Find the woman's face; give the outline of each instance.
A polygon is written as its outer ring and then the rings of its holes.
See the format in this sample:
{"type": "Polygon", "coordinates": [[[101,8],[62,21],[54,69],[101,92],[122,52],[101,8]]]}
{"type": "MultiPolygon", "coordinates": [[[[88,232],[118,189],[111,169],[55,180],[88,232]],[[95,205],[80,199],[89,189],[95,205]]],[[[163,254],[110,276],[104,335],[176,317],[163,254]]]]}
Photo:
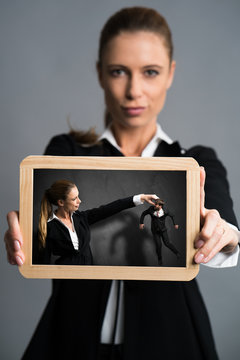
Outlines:
{"type": "Polygon", "coordinates": [[[100,83],[104,91],[106,105],[114,123],[128,128],[149,126],[156,122],[157,116],[164,106],[167,91],[172,82],[175,68],[175,62],[170,63],[168,52],[163,39],[154,33],[145,31],[132,32],[124,32],[110,40],[104,50],[102,58],[101,66],[98,70],[100,83]]]}
{"type": "Polygon", "coordinates": [[[79,193],[77,187],[73,187],[68,194],[66,199],[64,200],[59,200],[58,202],[60,207],[61,205],[66,212],[71,212],[71,213],[77,210],[78,210],[81,201],[79,198],[79,193]]]}

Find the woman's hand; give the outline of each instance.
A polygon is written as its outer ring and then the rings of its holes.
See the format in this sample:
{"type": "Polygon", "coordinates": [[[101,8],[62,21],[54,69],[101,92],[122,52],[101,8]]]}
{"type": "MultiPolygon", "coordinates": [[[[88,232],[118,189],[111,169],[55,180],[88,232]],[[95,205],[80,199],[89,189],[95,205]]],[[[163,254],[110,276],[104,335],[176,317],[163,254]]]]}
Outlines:
{"type": "Polygon", "coordinates": [[[205,178],[206,176],[204,168],[200,168],[200,208],[201,230],[196,239],[195,240],[195,246],[198,250],[194,257],[195,263],[206,263],[214,257],[217,253],[221,251],[227,253],[231,253],[235,248],[238,244],[238,237],[237,232],[228,225],[226,221],[221,218],[219,212],[216,210],[210,210],[205,208],[205,190],[204,192],[205,178]]]}
{"type": "Polygon", "coordinates": [[[158,199],[159,197],[157,195],[153,194],[141,194],[140,197],[141,201],[144,202],[146,201],[147,202],[152,205],[154,205],[156,204],[152,201],[158,199]]]}
{"type": "Polygon", "coordinates": [[[24,263],[25,259],[24,255],[21,249],[23,242],[19,224],[19,215],[17,211],[12,211],[7,214],[7,219],[9,228],[6,232],[4,238],[7,254],[8,262],[13,265],[16,265],[20,266],[24,263]]]}

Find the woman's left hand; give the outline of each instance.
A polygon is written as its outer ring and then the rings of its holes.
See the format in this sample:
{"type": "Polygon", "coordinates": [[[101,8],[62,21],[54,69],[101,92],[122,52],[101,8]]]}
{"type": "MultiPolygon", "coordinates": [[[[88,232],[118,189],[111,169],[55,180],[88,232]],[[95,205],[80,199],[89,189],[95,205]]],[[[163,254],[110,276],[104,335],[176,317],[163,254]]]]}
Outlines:
{"type": "Polygon", "coordinates": [[[152,205],[154,205],[156,204],[152,201],[158,199],[159,197],[157,195],[153,194],[142,194],[141,193],[140,198],[143,203],[145,201],[152,205]]]}
{"type": "Polygon", "coordinates": [[[205,178],[206,176],[204,168],[200,168],[200,208],[201,228],[200,232],[195,240],[195,246],[198,250],[195,255],[194,259],[196,263],[206,263],[214,257],[217,253],[221,251],[227,253],[231,253],[235,249],[238,244],[238,236],[236,231],[230,227],[226,221],[222,219],[218,211],[214,209],[210,210],[205,208],[205,190],[204,192],[205,178]]]}

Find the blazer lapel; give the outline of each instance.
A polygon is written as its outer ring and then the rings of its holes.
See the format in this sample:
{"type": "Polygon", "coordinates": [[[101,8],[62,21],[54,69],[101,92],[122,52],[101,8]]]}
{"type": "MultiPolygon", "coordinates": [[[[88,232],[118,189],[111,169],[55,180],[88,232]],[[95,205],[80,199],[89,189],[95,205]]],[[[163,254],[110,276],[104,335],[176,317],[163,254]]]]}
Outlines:
{"type": "Polygon", "coordinates": [[[178,157],[182,156],[181,149],[181,148],[178,142],[175,142],[171,144],[169,144],[162,140],[159,144],[154,154],[154,156],[158,156],[173,157],[178,157]]]}

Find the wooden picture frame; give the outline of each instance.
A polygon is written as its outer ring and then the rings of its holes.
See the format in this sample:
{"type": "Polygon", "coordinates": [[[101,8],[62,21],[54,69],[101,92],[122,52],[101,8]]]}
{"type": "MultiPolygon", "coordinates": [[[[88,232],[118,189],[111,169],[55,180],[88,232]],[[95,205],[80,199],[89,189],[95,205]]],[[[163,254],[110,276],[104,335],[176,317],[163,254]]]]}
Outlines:
{"type": "MultiPolygon", "coordinates": [[[[194,247],[194,239],[199,231],[200,221],[200,169],[198,163],[192,158],[156,157],[149,158],[119,157],[85,157],[29,156],[22,161],[20,165],[20,226],[24,241],[23,250],[26,258],[23,266],[19,267],[20,272],[26,278],[104,279],[155,280],[188,281],[192,279],[198,274],[199,266],[193,262],[193,257],[196,251],[194,247]],[[43,189],[57,179],[69,177],[73,182],[80,177],[81,181],[80,195],[85,197],[85,204],[93,196],[92,201],[96,207],[101,206],[106,196],[105,203],[115,200],[121,197],[133,195],[140,193],[156,193],[160,191],[162,196],[176,211],[182,219],[178,233],[171,230],[181,251],[182,260],[180,265],[174,263],[173,255],[169,249],[165,248],[167,264],[159,267],[153,258],[154,246],[151,239],[150,225],[145,225],[148,229],[148,240],[143,240],[135,243],[134,254],[138,254],[141,248],[142,260],[138,259],[128,262],[123,256],[116,265],[111,263],[112,259],[124,250],[128,249],[128,244],[134,244],[130,241],[122,247],[117,243],[123,240],[121,234],[114,237],[114,246],[119,246],[117,251],[113,250],[112,255],[99,264],[96,255],[96,262],[91,265],[59,265],[38,263],[35,259],[36,241],[33,234],[36,230],[41,198],[43,189]],[[81,188],[85,189],[81,195],[81,188]],[[146,254],[144,248],[149,249],[146,254]],[[136,193],[132,191],[136,188],[136,193]]],[[[132,230],[126,230],[128,234],[139,232],[137,216],[133,209],[134,215],[123,216],[120,224],[124,223],[125,228],[131,222],[132,230]]],[[[110,241],[107,236],[115,221],[114,219],[104,225],[104,230],[97,229],[97,235],[105,230],[105,240],[95,241],[96,247],[101,245],[99,254],[106,245],[110,241]]],[[[149,204],[140,206],[144,211],[149,204]]],[[[94,251],[98,254],[98,250],[94,251]]]]}

